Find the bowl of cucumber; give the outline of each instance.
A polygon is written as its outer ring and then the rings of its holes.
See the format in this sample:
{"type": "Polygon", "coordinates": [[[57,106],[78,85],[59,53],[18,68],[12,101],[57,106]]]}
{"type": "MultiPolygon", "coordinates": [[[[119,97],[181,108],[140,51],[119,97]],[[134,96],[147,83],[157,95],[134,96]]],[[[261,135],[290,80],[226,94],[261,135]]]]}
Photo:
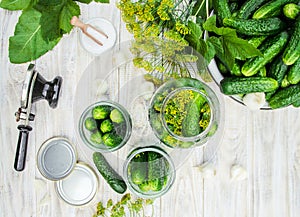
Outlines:
{"type": "Polygon", "coordinates": [[[110,152],[115,151],[119,149],[124,146],[131,136],[132,126],[130,115],[124,107],[118,103],[111,101],[101,101],[93,104],[87,107],[82,114],[79,120],[79,132],[80,136],[84,143],[91,149],[95,151],[104,152],[110,152]]]}
{"type": "Polygon", "coordinates": [[[210,87],[199,80],[191,78],[180,78],[178,79],[170,80],[158,88],[150,102],[150,104],[148,112],[150,124],[156,136],[167,146],[173,148],[189,148],[204,145],[215,133],[218,129],[220,118],[220,104],[218,98],[210,87]]]}
{"type": "MultiPolygon", "coordinates": [[[[248,0],[229,11],[228,2],[224,1],[223,7],[216,7],[214,12],[216,16],[219,27],[232,32],[236,39],[228,42],[224,38],[223,45],[227,49],[217,53],[215,57],[210,63],[208,68],[213,78],[220,88],[223,93],[230,96],[235,100],[247,106],[252,110],[265,109],[273,109],[282,108],[291,105],[298,107],[300,106],[299,88],[300,78],[298,71],[300,70],[299,45],[300,19],[298,10],[294,10],[300,6],[290,2],[279,1],[275,3],[271,1],[256,1],[248,0]],[[233,47],[238,44],[239,46],[233,47]]],[[[215,36],[213,32],[210,33],[215,36]]]]}
{"type": "Polygon", "coordinates": [[[169,155],[161,148],[157,146],[148,146],[144,147],[139,147],[130,152],[125,162],[124,167],[124,177],[128,187],[130,190],[132,192],[138,196],[144,198],[156,198],[161,196],[167,193],[173,184],[175,179],[175,167],[169,155]]]}

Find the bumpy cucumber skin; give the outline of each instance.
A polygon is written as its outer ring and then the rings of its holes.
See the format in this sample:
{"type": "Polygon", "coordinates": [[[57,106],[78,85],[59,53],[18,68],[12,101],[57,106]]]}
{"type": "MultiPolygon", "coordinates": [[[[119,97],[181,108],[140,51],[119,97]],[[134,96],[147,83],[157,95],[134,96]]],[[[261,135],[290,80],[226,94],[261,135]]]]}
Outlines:
{"type": "Polygon", "coordinates": [[[249,40],[248,38],[248,43],[252,45],[256,48],[257,48],[266,40],[267,36],[257,36],[253,37],[252,36],[249,40]]]}
{"type": "Polygon", "coordinates": [[[253,14],[253,18],[255,19],[259,19],[271,17],[275,16],[281,13],[281,10],[284,5],[290,3],[297,3],[297,0],[272,0],[274,1],[270,1],[263,5],[253,14]]]}
{"type": "Polygon", "coordinates": [[[231,17],[231,13],[229,5],[227,1],[228,0],[217,0],[213,1],[214,8],[215,8],[218,20],[220,24],[223,24],[223,19],[226,18],[231,17]]]}
{"type": "Polygon", "coordinates": [[[296,84],[300,82],[300,58],[298,58],[298,59],[290,68],[287,74],[287,78],[290,84],[296,84]]]}
{"type": "Polygon", "coordinates": [[[284,29],[286,25],[283,21],[276,17],[272,18],[267,18],[258,20],[252,19],[244,19],[232,17],[230,18],[224,18],[223,23],[224,25],[235,29],[238,33],[250,36],[251,36],[274,35],[280,32],[284,29]]]}
{"type": "Polygon", "coordinates": [[[279,86],[281,86],[282,80],[283,80],[285,75],[286,75],[288,70],[288,66],[284,64],[283,60],[282,60],[281,56],[278,56],[277,58],[272,61],[269,69],[267,73],[267,76],[273,78],[278,81],[279,86]]]}
{"type": "Polygon", "coordinates": [[[242,77],[225,77],[220,83],[221,90],[224,94],[228,95],[243,94],[258,92],[267,92],[275,90],[278,88],[278,83],[275,79],[267,77],[248,77],[250,78],[242,77]]]}
{"type": "Polygon", "coordinates": [[[269,101],[269,106],[273,109],[282,108],[290,105],[299,101],[300,99],[300,84],[296,84],[298,85],[292,85],[285,88],[279,90],[273,95],[269,101]]]}
{"type": "Polygon", "coordinates": [[[258,56],[250,59],[246,61],[246,62],[242,67],[242,74],[246,76],[251,76],[257,73],[261,67],[263,67],[282,51],[288,40],[288,33],[284,31],[274,37],[269,39],[259,48],[263,56],[258,56]]]}
{"type": "Polygon", "coordinates": [[[290,39],[284,51],[283,56],[283,60],[286,65],[291,65],[295,63],[300,57],[300,17],[298,17],[294,25],[294,29],[290,39]]]}
{"type": "Polygon", "coordinates": [[[112,189],[118,193],[122,194],[127,190],[127,186],[122,177],[111,167],[102,154],[98,152],[94,152],[93,155],[93,160],[95,165],[100,173],[107,182],[111,187],[112,189]]]}
{"type": "Polygon", "coordinates": [[[265,0],[247,0],[241,7],[238,12],[237,15],[238,18],[248,19],[252,14],[257,9],[265,2],[267,1],[265,0]]]}

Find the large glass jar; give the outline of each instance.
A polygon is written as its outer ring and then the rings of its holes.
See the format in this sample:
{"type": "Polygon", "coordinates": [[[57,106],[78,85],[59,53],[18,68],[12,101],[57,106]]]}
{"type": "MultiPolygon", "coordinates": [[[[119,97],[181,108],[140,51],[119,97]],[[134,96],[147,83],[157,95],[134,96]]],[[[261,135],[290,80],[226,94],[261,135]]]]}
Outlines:
{"type": "Polygon", "coordinates": [[[174,182],[175,178],[175,167],[169,155],[161,148],[155,145],[143,147],[138,147],[131,151],[126,160],[124,166],[124,177],[128,187],[134,194],[140,197],[147,198],[156,198],[161,196],[168,192],[174,182]]]}
{"type": "Polygon", "coordinates": [[[158,89],[151,100],[149,110],[149,118],[150,124],[156,136],[166,145],[170,147],[183,148],[188,148],[203,145],[217,132],[220,119],[220,104],[218,98],[211,88],[199,80],[192,78],[179,78],[167,82],[158,89]]]}

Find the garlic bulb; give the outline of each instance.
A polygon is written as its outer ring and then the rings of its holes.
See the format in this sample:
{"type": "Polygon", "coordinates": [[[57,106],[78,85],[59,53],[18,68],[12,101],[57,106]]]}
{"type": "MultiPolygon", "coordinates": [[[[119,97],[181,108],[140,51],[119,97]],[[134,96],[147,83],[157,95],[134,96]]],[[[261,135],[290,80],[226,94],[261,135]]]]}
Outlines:
{"type": "Polygon", "coordinates": [[[207,162],[202,164],[197,166],[197,167],[201,173],[203,178],[208,179],[213,178],[216,174],[216,170],[213,164],[207,162]]]}
{"type": "Polygon", "coordinates": [[[235,181],[239,181],[244,180],[246,179],[248,175],[247,176],[247,172],[245,168],[239,165],[233,165],[231,168],[230,172],[231,180],[235,181]]]}
{"type": "Polygon", "coordinates": [[[259,110],[266,102],[265,97],[265,93],[261,92],[257,93],[252,93],[246,94],[243,98],[243,103],[251,110],[259,110]]]}

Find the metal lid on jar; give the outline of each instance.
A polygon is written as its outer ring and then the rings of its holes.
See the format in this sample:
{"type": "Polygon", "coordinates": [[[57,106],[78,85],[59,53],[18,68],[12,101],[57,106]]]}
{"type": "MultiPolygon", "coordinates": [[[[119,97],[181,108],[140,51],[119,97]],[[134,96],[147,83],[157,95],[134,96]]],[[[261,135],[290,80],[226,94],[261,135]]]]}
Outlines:
{"type": "Polygon", "coordinates": [[[56,191],[61,199],[70,204],[77,206],[86,204],[91,201],[94,197],[96,193],[98,186],[98,180],[96,175],[92,169],[89,166],[82,163],[77,163],[74,169],[70,175],[63,179],[56,182],[56,191]]]}
{"type": "Polygon", "coordinates": [[[54,137],[44,142],[38,152],[37,161],[37,165],[39,170],[44,177],[51,180],[59,180],[64,178],[69,175],[72,171],[76,163],[77,159],[75,150],[71,144],[67,139],[60,137],[54,137]]]}

